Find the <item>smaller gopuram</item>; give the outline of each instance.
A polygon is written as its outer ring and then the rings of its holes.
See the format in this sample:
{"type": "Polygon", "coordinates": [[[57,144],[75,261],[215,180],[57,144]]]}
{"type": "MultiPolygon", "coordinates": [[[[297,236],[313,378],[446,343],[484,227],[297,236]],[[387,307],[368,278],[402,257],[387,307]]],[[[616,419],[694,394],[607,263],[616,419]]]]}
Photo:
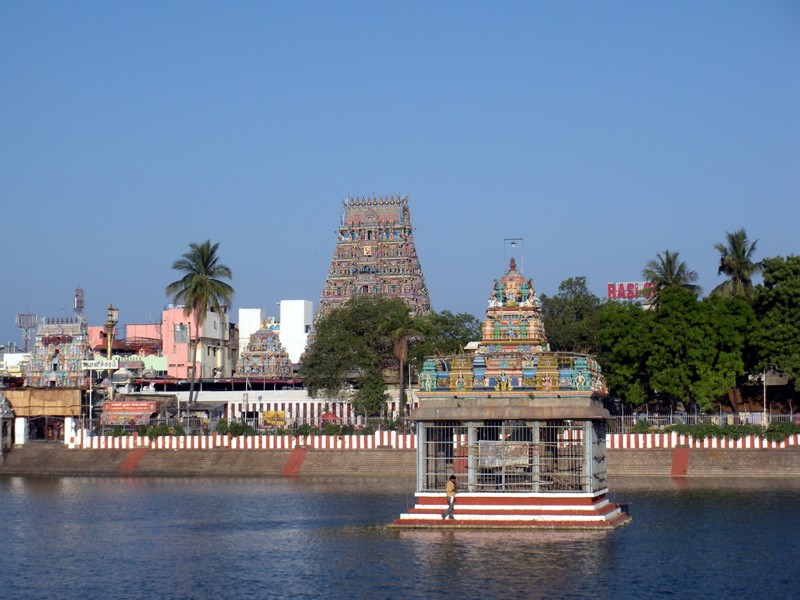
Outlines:
{"type": "Polygon", "coordinates": [[[353,296],[364,294],[377,294],[390,298],[401,298],[414,312],[427,312],[431,310],[430,299],[414,244],[413,230],[407,196],[344,199],[340,215],[336,246],[320,299],[318,316],[324,316],[331,310],[342,305],[353,296]]]}
{"type": "Polygon", "coordinates": [[[234,377],[255,377],[261,379],[290,379],[292,375],[292,363],[287,352],[282,346],[278,333],[272,330],[268,326],[264,326],[251,335],[249,343],[242,352],[236,372],[234,377]]]}
{"type": "Polygon", "coordinates": [[[598,363],[590,355],[550,351],[532,281],[519,272],[512,257],[507,273],[493,284],[479,344],[473,353],[425,360],[417,395],[418,407],[410,412],[417,428],[416,505],[394,522],[393,527],[425,528],[434,527],[612,529],[630,522],[626,509],[608,500],[604,421],[610,417],[601,400],[608,392],[598,363]],[[444,519],[446,481],[454,474],[458,492],[453,518],[444,519]]]}
{"type": "Polygon", "coordinates": [[[31,353],[31,360],[25,379],[26,387],[88,388],[89,384],[88,372],[84,368],[83,361],[93,359],[85,318],[81,315],[73,317],[49,318],[42,319],[37,330],[35,344],[31,353]]]}

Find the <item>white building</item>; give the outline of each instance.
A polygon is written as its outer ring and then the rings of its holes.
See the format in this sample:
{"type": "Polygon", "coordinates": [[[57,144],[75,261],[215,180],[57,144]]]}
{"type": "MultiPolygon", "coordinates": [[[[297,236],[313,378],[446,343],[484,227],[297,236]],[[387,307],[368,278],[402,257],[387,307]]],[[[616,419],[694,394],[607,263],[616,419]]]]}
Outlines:
{"type": "Polygon", "coordinates": [[[253,308],[242,308],[238,309],[239,357],[250,342],[250,336],[265,327],[277,332],[282,346],[287,352],[293,364],[298,363],[302,354],[305,350],[307,339],[313,324],[313,302],[306,300],[283,300],[279,302],[280,308],[280,318],[277,323],[272,317],[267,317],[265,309],[253,308]]]}
{"type": "Polygon", "coordinates": [[[266,323],[267,319],[266,310],[258,308],[238,308],[238,328],[239,332],[238,355],[240,356],[249,343],[251,335],[258,331],[266,323]]]}
{"type": "Polygon", "coordinates": [[[306,300],[281,300],[280,305],[280,329],[279,333],[281,344],[294,364],[298,363],[302,354],[305,350],[307,339],[313,324],[313,302],[306,300]]]}
{"type": "Polygon", "coordinates": [[[29,362],[31,357],[30,353],[23,353],[15,352],[13,353],[0,353],[0,374],[14,376],[18,377],[22,376],[23,363],[29,362]]]}

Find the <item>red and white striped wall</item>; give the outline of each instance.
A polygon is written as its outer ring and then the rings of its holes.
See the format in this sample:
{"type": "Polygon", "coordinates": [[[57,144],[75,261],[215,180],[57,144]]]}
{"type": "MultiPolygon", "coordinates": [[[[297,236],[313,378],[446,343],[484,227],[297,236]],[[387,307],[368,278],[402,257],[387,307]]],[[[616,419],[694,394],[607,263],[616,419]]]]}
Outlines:
{"type": "Polygon", "coordinates": [[[152,439],[135,434],[127,436],[84,436],[82,431],[77,431],[75,446],[84,449],[130,449],[144,447],[152,449],[164,449],[168,450],[225,448],[236,449],[288,449],[302,447],[319,450],[370,449],[385,449],[412,450],[416,448],[416,436],[412,434],[399,434],[395,431],[379,431],[369,435],[355,435],[333,436],[318,435],[297,437],[272,435],[235,437],[213,433],[207,436],[162,436],[152,439]]]}
{"type": "Polygon", "coordinates": [[[703,439],[698,439],[685,435],[672,432],[668,433],[626,434],[607,434],[606,439],[606,449],[648,449],[657,448],[670,449],[680,446],[703,449],[762,449],[783,448],[800,445],[800,434],[792,434],[781,442],[770,441],[757,436],[746,436],[737,440],[726,438],[711,437],[703,439]]]}
{"type": "MultiPolygon", "coordinates": [[[[135,434],[127,436],[86,436],[83,431],[77,430],[70,447],[86,449],[130,449],[144,447],[155,449],[211,449],[221,447],[235,449],[289,449],[300,446],[320,450],[374,449],[381,448],[403,450],[416,449],[416,436],[412,434],[399,434],[395,431],[378,431],[371,435],[350,435],[334,436],[318,435],[302,437],[271,435],[233,437],[214,433],[207,436],[168,436],[158,437],[153,440],[135,434]]],[[[674,433],[625,434],[607,434],[606,439],[606,448],[615,450],[636,449],[672,449],[680,446],[703,449],[774,449],[800,446],[800,434],[789,435],[783,442],[772,442],[756,436],[748,436],[735,440],[727,438],[708,438],[701,440],[674,433]]],[[[574,435],[558,440],[563,445],[579,442],[581,432],[577,429],[574,435]]]]}

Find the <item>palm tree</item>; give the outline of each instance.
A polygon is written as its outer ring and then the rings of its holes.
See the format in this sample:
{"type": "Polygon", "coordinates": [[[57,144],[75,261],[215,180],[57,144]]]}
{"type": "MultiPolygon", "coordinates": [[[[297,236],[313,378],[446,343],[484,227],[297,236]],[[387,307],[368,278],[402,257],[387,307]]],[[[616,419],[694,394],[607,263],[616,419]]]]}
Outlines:
{"type": "Polygon", "coordinates": [[[658,253],[655,259],[649,260],[641,275],[656,289],[649,291],[653,297],[653,305],[657,308],[660,304],[659,297],[662,290],[668,287],[679,287],[699,294],[702,288],[694,283],[698,278],[697,272],[689,269],[685,262],[678,259],[679,253],[666,250],[662,253],[658,253]]]}
{"type": "Polygon", "coordinates": [[[192,349],[191,361],[192,369],[190,383],[189,404],[192,401],[196,377],[195,368],[199,333],[208,311],[212,310],[221,315],[224,307],[230,305],[234,292],[233,287],[222,279],[232,279],[232,273],[230,268],[220,263],[218,253],[219,243],[212,244],[209,239],[200,244],[190,243],[190,250],[172,264],[172,269],[184,274],[180,279],[169,284],[166,288],[166,294],[172,297],[174,303],[184,303],[184,315],[194,317],[195,329],[194,342],[190,341],[192,349]]]}
{"type": "Polygon", "coordinates": [[[720,261],[717,275],[725,275],[729,278],[713,289],[711,293],[723,297],[730,297],[740,295],[749,300],[753,298],[754,288],[752,282],[752,277],[761,271],[761,264],[752,261],[752,256],[756,249],[757,240],[750,243],[744,228],[734,232],[726,232],[727,244],[718,243],[713,246],[720,254],[720,261]]]}
{"type": "Polygon", "coordinates": [[[399,363],[399,396],[401,409],[407,412],[404,396],[405,392],[404,385],[404,365],[408,356],[408,343],[410,338],[423,335],[421,323],[417,320],[409,307],[399,299],[386,314],[385,329],[393,344],[393,352],[399,363]]]}

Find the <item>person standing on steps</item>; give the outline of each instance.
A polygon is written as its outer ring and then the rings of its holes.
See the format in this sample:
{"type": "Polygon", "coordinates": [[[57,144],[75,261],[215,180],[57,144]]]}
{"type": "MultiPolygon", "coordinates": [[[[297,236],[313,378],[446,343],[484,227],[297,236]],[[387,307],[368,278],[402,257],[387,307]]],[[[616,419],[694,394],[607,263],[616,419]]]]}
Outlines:
{"type": "Polygon", "coordinates": [[[442,514],[443,521],[445,518],[454,519],[454,511],[456,491],[456,475],[451,475],[445,486],[445,490],[448,507],[442,514]]]}

